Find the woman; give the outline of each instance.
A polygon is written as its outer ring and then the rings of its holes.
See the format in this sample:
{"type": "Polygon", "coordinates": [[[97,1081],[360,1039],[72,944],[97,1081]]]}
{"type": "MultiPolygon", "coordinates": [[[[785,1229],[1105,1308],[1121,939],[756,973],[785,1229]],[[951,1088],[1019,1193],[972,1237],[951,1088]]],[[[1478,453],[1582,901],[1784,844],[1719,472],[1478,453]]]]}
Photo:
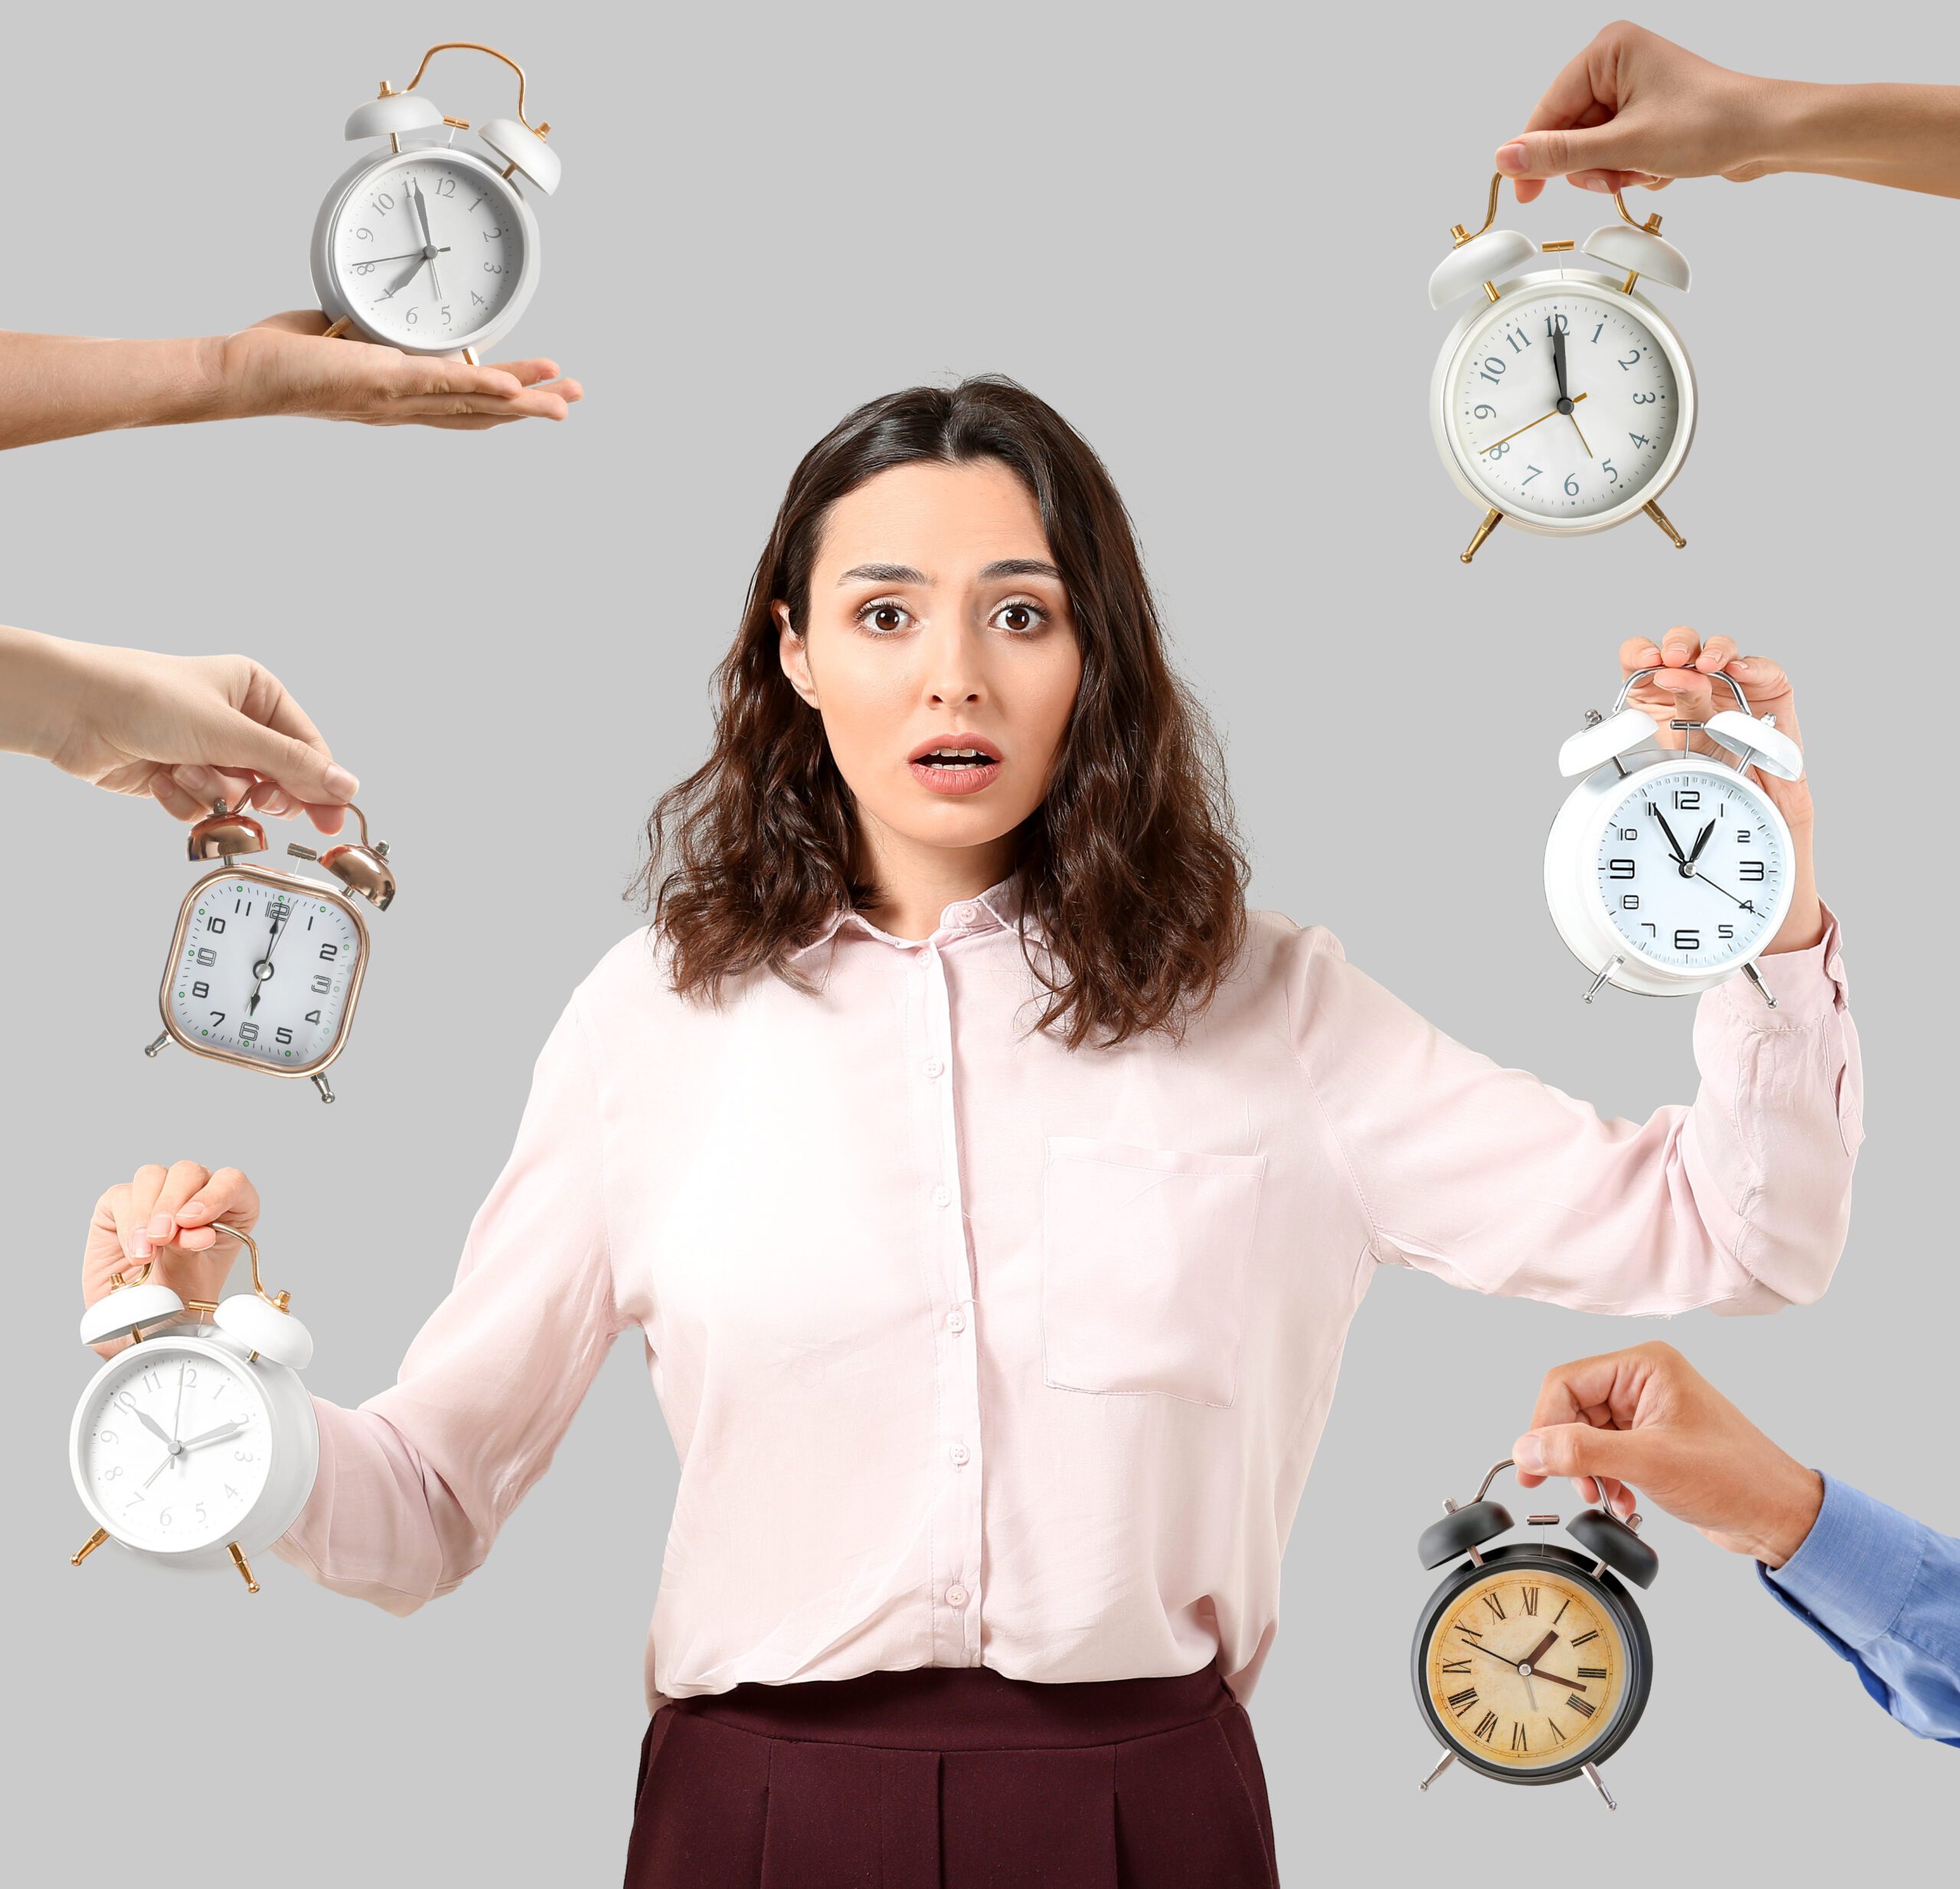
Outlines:
{"type": "MultiPolygon", "coordinates": [[[[325,1584],[404,1614],[466,1578],[540,1473],[615,1337],[637,1326],[682,1468],[647,1655],[648,1724],[627,1875],[636,1889],[1004,1882],[1229,1889],[1277,1880],[1266,1783],[1244,1707],[1272,1641],[1282,1549],[1329,1403],[1345,1330],[1377,1263],[1412,1264],[1462,1285],[1619,1312],[1769,1309],[1821,1292],[1843,1243],[1860,1076],[1831,920],[1814,891],[1805,788],[1771,781],[1799,848],[1797,893],[1767,975],[1780,1007],[1729,984],[1700,1000],[1698,1101],[1618,1122],[1449,1041],[1348,964],[1328,932],[1243,907],[1245,868],[1200,716],[1171,674],[1126,513],[1091,449],[1047,406],[1009,381],[899,392],[851,413],[797,468],[723,666],[714,752],[649,822],[654,925],[619,944],[578,989],[541,1054],[513,1156],[474,1221],[453,1290],[413,1341],[397,1384],[352,1411],[322,1401],[319,1482],[279,1551],[325,1584]]],[[[257,1212],[243,1176],[151,1168],[98,1206],[84,1289],[148,1257],[192,1296],[214,1298],[231,1254],[209,1229],[257,1212]]],[[[1778,665],[1671,630],[1655,715],[1702,713],[1722,668],[1795,726],[1778,665]]]]}

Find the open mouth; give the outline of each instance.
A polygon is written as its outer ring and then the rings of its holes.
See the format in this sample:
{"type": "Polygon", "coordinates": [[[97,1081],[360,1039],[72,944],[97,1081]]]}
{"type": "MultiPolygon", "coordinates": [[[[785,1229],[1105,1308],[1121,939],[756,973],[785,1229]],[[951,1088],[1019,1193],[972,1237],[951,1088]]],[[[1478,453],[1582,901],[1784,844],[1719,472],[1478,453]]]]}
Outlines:
{"type": "Polygon", "coordinates": [[[916,763],[935,768],[954,770],[982,767],[994,764],[998,757],[983,750],[969,748],[936,748],[916,757],[916,763]]]}

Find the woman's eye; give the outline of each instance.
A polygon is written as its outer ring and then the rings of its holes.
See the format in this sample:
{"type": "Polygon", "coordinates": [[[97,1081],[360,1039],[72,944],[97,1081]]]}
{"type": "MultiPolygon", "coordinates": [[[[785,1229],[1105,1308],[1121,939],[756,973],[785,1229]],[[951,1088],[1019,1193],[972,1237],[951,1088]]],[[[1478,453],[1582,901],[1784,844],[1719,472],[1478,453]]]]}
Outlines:
{"type": "Polygon", "coordinates": [[[1046,616],[1046,612],[1037,605],[1017,601],[1004,606],[996,613],[996,619],[1002,627],[1011,632],[1024,634],[1038,628],[1046,616]]]}
{"type": "Polygon", "coordinates": [[[909,613],[899,603],[887,601],[871,603],[861,607],[858,614],[860,621],[874,630],[886,633],[896,632],[909,618],[909,613]]]}

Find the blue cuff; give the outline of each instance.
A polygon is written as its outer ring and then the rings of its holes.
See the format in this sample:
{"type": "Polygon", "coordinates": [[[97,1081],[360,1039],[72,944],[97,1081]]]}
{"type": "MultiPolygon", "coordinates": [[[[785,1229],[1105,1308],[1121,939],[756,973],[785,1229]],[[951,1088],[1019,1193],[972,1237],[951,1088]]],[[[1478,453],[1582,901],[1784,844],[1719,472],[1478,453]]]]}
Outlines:
{"type": "Polygon", "coordinates": [[[1821,1507],[1808,1534],[1795,1554],[1775,1571],[1756,1564],[1764,1583],[1798,1603],[1816,1623],[1851,1647],[1864,1647],[1883,1637],[1897,1619],[1919,1569],[1923,1553],[1922,1530],[1911,1518],[1821,1471],[1824,1491],[1821,1507]]]}

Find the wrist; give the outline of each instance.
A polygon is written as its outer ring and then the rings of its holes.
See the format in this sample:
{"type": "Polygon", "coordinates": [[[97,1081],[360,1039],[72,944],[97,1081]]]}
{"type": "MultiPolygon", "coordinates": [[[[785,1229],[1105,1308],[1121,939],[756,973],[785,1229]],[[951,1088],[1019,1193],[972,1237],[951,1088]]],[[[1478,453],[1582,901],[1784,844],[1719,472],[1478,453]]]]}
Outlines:
{"type": "Polygon", "coordinates": [[[1781,1567],[1796,1554],[1810,1533],[1822,1505],[1824,1492],[1822,1476],[1789,1457],[1783,1456],[1769,1502],[1749,1547],[1753,1556],[1772,1570],[1781,1567]]]}

